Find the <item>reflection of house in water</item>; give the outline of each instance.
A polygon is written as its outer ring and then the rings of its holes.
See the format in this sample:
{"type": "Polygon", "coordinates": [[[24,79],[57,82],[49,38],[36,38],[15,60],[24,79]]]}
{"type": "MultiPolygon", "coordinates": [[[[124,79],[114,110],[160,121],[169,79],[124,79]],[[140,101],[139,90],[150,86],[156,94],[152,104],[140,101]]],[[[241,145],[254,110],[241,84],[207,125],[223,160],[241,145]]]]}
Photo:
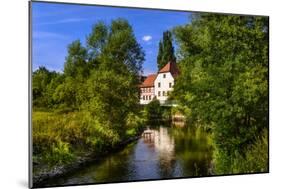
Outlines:
{"type": "Polygon", "coordinates": [[[158,163],[159,169],[159,173],[163,178],[165,177],[169,177],[173,176],[173,174],[175,167],[175,143],[174,138],[170,135],[168,133],[168,128],[162,127],[160,127],[159,130],[146,130],[143,135],[144,142],[157,153],[158,153],[159,161],[158,160],[159,164],[158,163]]]}
{"type": "Polygon", "coordinates": [[[153,147],[157,152],[161,154],[163,153],[167,155],[169,154],[173,154],[174,152],[174,140],[168,133],[168,129],[164,127],[160,127],[159,130],[152,129],[148,129],[144,131],[142,135],[145,143],[153,146],[153,147]]]}
{"type": "Polygon", "coordinates": [[[155,149],[161,154],[165,154],[166,156],[171,155],[174,153],[174,140],[168,133],[168,129],[164,127],[160,127],[159,131],[157,131],[156,130],[154,139],[155,149]]]}

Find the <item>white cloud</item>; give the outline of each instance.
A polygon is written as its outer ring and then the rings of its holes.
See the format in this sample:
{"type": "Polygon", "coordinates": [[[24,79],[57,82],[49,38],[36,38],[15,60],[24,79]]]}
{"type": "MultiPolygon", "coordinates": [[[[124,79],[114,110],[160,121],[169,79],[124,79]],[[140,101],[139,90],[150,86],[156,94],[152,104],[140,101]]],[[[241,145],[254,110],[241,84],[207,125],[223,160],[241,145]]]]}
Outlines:
{"type": "Polygon", "coordinates": [[[88,20],[84,18],[69,18],[67,19],[63,19],[50,22],[45,22],[38,24],[41,25],[47,25],[62,24],[67,23],[80,22],[88,20]]]}
{"type": "Polygon", "coordinates": [[[152,36],[148,35],[146,35],[142,37],[142,40],[145,41],[150,41],[152,38],[152,36]]]}
{"type": "Polygon", "coordinates": [[[33,31],[32,37],[34,38],[32,39],[66,39],[69,38],[65,35],[60,34],[52,32],[40,31],[33,31]]]}

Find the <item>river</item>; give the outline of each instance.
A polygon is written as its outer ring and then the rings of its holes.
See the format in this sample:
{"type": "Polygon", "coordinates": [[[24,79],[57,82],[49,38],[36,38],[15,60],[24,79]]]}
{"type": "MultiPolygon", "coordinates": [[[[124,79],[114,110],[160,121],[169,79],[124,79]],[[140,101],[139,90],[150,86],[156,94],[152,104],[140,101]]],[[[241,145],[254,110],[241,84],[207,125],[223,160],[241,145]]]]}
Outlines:
{"type": "Polygon", "coordinates": [[[141,138],[130,144],[120,151],[112,154],[101,160],[93,163],[65,176],[49,181],[47,186],[80,184],[93,183],[116,182],[144,180],[154,179],[177,178],[183,177],[206,176],[212,174],[212,143],[210,135],[200,129],[180,128],[159,126],[161,127],[150,129],[151,134],[141,138]]]}

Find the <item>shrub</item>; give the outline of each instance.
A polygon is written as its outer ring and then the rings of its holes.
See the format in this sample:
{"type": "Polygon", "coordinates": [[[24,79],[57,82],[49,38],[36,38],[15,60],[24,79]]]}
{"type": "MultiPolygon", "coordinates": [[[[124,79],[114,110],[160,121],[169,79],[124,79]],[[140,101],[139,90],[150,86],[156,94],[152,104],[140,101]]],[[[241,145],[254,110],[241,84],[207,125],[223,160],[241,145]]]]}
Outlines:
{"type": "Polygon", "coordinates": [[[105,153],[119,144],[124,140],[137,134],[138,134],[141,129],[143,124],[143,120],[135,114],[131,113],[127,115],[126,123],[124,127],[124,139],[113,129],[114,127],[105,121],[101,121],[96,117],[87,111],[82,111],[80,112],[75,112],[64,114],[60,113],[42,112],[33,112],[32,120],[33,126],[33,158],[40,164],[56,165],[68,163],[75,159],[75,157],[90,153],[97,156],[103,153],[105,153]]]}
{"type": "Polygon", "coordinates": [[[219,174],[248,173],[263,172],[267,172],[268,170],[268,131],[269,130],[265,129],[264,130],[260,136],[256,137],[256,139],[254,143],[250,145],[245,149],[243,153],[237,151],[233,154],[227,154],[225,151],[216,149],[215,158],[216,168],[216,172],[219,174]]]}

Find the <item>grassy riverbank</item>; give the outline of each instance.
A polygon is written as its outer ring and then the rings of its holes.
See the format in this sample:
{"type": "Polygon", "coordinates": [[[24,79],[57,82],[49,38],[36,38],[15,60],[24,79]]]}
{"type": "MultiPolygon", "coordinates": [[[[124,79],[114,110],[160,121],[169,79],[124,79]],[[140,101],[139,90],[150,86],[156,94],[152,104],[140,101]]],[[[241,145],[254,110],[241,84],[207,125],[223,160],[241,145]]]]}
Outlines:
{"type": "Polygon", "coordinates": [[[126,130],[122,137],[112,129],[106,127],[97,122],[88,112],[75,112],[65,113],[43,112],[33,112],[33,117],[32,121],[33,125],[33,164],[34,178],[43,176],[43,174],[52,172],[59,167],[64,167],[81,160],[81,158],[90,156],[94,159],[99,157],[117,148],[124,143],[139,134],[142,128],[142,119],[127,120],[126,130]]]}

